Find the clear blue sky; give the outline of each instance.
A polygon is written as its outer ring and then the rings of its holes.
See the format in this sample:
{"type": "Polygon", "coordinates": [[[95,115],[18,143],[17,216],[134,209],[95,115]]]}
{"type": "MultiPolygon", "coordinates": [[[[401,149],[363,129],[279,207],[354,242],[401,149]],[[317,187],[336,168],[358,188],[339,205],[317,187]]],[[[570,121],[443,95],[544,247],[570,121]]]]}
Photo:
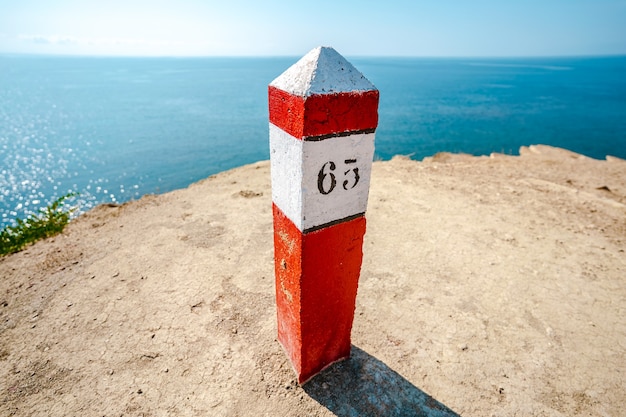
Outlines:
{"type": "Polygon", "coordinates": [[[315,0],[311,1],[277,0],[0,0],[0,53],[86,54],[91,55],[222,56],[292,55],[298,56],[319,45],[332,46],[344,55],[405,56],[529,56],[626,54],[626,0],[377,0],[315,0]]]}

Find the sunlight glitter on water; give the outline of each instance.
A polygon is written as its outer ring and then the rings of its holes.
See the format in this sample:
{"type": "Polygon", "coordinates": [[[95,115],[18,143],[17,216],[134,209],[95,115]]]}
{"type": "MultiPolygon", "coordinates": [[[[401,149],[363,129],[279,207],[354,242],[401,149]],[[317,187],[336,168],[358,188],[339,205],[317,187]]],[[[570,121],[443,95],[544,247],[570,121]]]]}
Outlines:
{"type": "MultiPolygon", "coordinates": [[[[79,191],[77,184],[66,185],[64,179],[79,176],[78,172],[74,170],[70,173],[67,169],[82,157],[73,147],[54,147],[56,134],[50,125],[50,117],[39,114],[23,114],[17,117],[9,117],[8,112],[0,112],[1,124],[10,127],[0,133],[1,152],[0,165],[4,167],[0,172],[0,222],[2,227],[14,223],[16,218],[24,218],[39,211],[57,198],[67,193],[79,191]]],[[[87,192],[82,193],[73,203],[81,207],[82,211],[92,208],[96,197],[87,192]]]]}

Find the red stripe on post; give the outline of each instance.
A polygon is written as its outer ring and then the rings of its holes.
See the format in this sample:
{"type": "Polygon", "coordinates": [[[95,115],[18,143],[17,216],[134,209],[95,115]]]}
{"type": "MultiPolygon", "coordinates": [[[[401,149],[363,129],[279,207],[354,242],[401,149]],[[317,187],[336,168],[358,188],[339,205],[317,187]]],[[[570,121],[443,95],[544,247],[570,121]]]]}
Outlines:
{"type": "Polygon", "coordinates": [[[298,380],[302,383],[333,363],[350,356],[351,342],[351,332],[355,309],[357,288],[362,260],[362,249],[363,239],[366,229],[366,221],[364,216],[307,234],[303,237],[303,252],[310,255],[303,258],[303,275],[301,284],[303,309],[301,314],[303,346],[307,346],[302,356],[302,370],[298,380]]]}
{"type": "Polygon", "coordinates": [[[303,383],[333,363],[349,356],[351,346],[350,337],[355,307],[355,299],[362,260],[362,247],[366,226],[365,216],[312,232],[304,234],[273,204],[277,311],[278,321],[278,339],[285,348],[298,376],[299,383],[303,383]]]}
{"type": "Polygon", "coordinates": [[[304,118],[304,98],[290,94],[275,87],[269,85],[268,90],[269,112],[269,121],[273,124],[296,138],[301,139],[303,134],[304,118]]]}
{"type": "Polygon", "coordinates": [[[306,98],[305,109],[305,124],[303,130],[303,137],[366,130],[377,128],[378,119],[378,107],[379,93],[377,89],[372,91],[339,93],[335,94],[313,95],[306,98]]]}
{"type": "Polygon", "coordinates": [[[296,138],[300,139],[305,137],[326,135],[339,133],[360,131],[376,129],[378,121],[378,110],[379,94],[378,90],[373,90],[361,92],[348,92],[329,94],[317,94],[306,97],[295,96],[272,86],[268,86],[270,122],[296,138]]]}
{"type": "Polygon", "coordinates": [[[302,339],[300,323],[301,303],[300,279],[302,271],[302,234],[298,229],[275,204],[272,204],[273,210],[275,274],[275,286],[278,322],[278,338],[290,359],[296,372],[299,376],[301,372],[302,339]]]}

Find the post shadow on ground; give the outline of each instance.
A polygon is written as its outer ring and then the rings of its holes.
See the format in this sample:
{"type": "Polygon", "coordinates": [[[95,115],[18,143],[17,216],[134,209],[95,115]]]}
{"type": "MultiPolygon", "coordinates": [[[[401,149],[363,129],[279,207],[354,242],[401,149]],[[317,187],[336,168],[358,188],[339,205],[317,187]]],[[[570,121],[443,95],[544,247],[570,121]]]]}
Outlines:
{"type": "Polygon", "coordinates": [[[381,361],[355,346],[351,346],[351,357],[328,368],[303,385],[303,389],[311,397],[339,417],[347,416],[391,416],[432,417],[460,417],[458,414],[416,387],[381,361]]]}

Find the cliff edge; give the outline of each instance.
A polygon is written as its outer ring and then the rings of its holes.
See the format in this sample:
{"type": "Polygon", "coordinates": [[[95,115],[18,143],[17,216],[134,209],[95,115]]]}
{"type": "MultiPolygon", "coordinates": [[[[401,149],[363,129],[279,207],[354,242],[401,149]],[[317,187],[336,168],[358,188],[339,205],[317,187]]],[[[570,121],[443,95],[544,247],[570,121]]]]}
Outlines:
{"type": "Polygon", "coordinates": [[[626,161],[610,157],[603,162],[560,149],[540,145],[521,148],[520,156],[439,154],[420,162],[401,157],[374,163],[362,267],[352,339],[353,358],[334,366],[300,388],[276,337],[274,297],[272,224],[269,162],[261,162],[218,174],[187,188],[117,206],[100,206],[71,222],[64,233],[0,260],[0,416],[72,415],[277,416],[384,415],[553,416],[626,416],[626,161]]]}

